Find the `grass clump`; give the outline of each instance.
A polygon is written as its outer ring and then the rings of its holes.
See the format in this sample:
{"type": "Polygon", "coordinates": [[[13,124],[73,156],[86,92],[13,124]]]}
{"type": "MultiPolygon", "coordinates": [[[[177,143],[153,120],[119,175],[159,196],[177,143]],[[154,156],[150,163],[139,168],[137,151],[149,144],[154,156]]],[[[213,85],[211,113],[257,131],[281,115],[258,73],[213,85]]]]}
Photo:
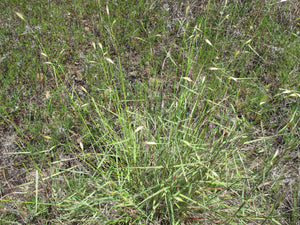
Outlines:
{"type": "Polygon", "coordinates": [[[161,224],[262,224],[296,224],[299,219],[299,167],[297,163],[299,144],[299,57],[299,18],[296,1],[278,3],[273,1],[244,3],[227,1],[211,2],[160,2],[150,1],[77,1],[65,3],[50,1],[44,5],[37,1],[5,1],[0,5],[7,10],[1,13],[1,86],[1,149],[1,222],[8,223],[161,224]]]}

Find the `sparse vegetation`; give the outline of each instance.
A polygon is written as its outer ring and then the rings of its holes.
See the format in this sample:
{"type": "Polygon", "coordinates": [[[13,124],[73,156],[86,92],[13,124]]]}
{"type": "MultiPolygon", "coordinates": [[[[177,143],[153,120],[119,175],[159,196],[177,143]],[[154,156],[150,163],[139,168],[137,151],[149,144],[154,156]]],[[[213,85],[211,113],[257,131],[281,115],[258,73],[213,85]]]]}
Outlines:
{"type": "Polygon", "coordinates": [[[77,0],[71,1],[3,0],[0,4],[0,86],[0,216],[1,224],[299,224],[300,208],[299,129],[299,111],[300,5],[298,1],[238,1],[174,1],[138,0],[116,1],[77,0]]]}

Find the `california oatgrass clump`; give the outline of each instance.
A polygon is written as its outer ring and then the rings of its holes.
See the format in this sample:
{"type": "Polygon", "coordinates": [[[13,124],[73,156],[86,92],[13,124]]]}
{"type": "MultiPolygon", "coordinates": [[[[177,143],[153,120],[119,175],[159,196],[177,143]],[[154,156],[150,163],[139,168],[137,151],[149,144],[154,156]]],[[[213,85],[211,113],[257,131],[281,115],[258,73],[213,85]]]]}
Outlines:
{"type": "Polygon", "coordinates": [[[300,208],[299,139],[299,73],[300,43],[299,39],[300,5],[297,0],[285,1],[166,1],[114,1],[29,1],[4,0],[0,4],[2,10],[0,14],[0,94],[0,218],[1,224],[299,224],[300,208]]]}

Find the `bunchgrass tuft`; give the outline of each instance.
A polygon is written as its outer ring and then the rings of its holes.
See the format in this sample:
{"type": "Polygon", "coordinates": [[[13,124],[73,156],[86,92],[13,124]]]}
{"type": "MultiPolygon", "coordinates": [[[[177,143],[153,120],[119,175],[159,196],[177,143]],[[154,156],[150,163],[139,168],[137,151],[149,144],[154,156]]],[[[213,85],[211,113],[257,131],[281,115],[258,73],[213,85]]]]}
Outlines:
{"type": "Polygon", "coordinates": [[[0,219],[3,224],[181,224],[297,224],[300,216],[299,175],[299,62],[300,55],[298,1],[190,1],[83,1],[63,2],[51,1],[45,2],[5,1],[0,4],[3,10],[0,14],[0,73],[1,77],[0,134],[0,219]]]}

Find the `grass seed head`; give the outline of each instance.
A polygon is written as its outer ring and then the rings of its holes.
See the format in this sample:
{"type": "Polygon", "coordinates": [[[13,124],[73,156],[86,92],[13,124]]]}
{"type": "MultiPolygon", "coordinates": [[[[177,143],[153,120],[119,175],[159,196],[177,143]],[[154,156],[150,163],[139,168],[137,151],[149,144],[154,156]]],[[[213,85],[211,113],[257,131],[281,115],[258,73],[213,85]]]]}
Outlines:
{"type": "Polygon", "coordinates": [[[25,20],[22,14],[18,12],[15,12],[18,17],[24,21],[25,21],[25,20]]]}

